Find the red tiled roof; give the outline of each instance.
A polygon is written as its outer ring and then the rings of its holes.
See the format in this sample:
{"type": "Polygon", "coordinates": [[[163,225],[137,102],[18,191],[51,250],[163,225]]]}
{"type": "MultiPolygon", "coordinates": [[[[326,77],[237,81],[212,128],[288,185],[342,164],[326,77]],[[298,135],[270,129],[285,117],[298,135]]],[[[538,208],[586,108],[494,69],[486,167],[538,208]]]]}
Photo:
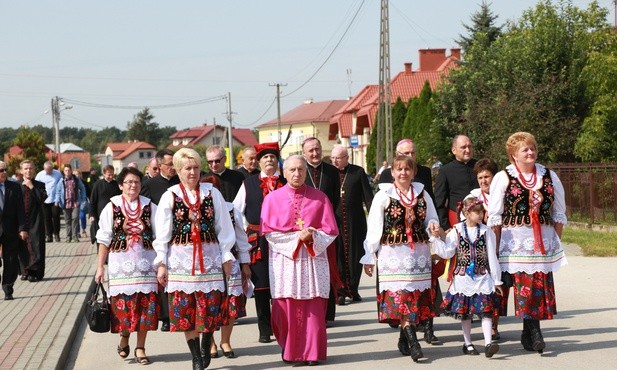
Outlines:
{"type": "MultiPolygon", "coordinates": [[[[224,130],[225,126],[219,126],[203,124],[203,125],[179,131],[171,135],[169,139],[180,139],[187,138],[191,139],[187,145],[188,146],[194,145],[200,142],[203,138],[209,134],[217,127],[222,130],[224,130]]],[[[232,128],[232,135],[235,140],[241,143],[241,145],[250,146],[257,144],[258,142],[250,129],[232,128]]],[[[172,145],[168,146],[172,148],[172,145]]]]}
{"type": "MultiPolygon", "coordinates": [[[[378,85],[368,85],[363,89],[330,119],[330,126],[329,135],[331,139],[335,138],[338,132],[343,137],[348,137],[353,134],[362,134],[364,128],[373,126],[377,110],[379,95],[378,85]],[[356,130],[352,133],[352,119],[354,112],[356,115],[356,130]]],[[[426,81],[428,81],[430,86],[433,91],[439,85],[444,77],[448,75],[450,70],[458,65],[459,60],[454,48],[451,56],[445,57],[435,70],[429,71],[412,71],[410,64],[406,66],[405,70],[399,73],[392,79],[390,84],[391,94],[391,104],[395,103],[399,96],[406,104],[411,97],[415,97],[419,95],[426,81]]]]}
{"type": "MultiPolygon", "coordinates": [[[[314,102],[301,104],[281,116],[281,124],[289,124],[311,122],[329,122],[330,118],[342,107],[349,102],[346,100],[329,100],[331,101],[314,102]]],[[[277,125],[277,119],[274,119],[257,126],[259,128],[268,127],[277,125]]]]}
{"type": "Polygon", "coordinates": [[[155,146],[146,142],[138,141],[134,141],[132,142],[126,142],[108,143],[107,145],[113,152],[113,159],[121,160],[125,158],[134,152],[139,149],[149,149],[156,150],[155,146]]]}

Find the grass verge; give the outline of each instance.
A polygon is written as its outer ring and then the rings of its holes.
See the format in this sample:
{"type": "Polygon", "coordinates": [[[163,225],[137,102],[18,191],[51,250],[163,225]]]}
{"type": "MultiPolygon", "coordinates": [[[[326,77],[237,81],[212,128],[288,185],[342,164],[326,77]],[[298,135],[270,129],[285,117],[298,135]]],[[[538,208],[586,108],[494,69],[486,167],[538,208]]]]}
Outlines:
{"type": "Polygon", "coordinates": [[[617,232],[601,232],[584,229],[577,229],[566,227],[564,230],[562,237],[562,241],[566,243],[572,243],[579,246],[585,256],[613,257],[617,256],[617,232]]]}

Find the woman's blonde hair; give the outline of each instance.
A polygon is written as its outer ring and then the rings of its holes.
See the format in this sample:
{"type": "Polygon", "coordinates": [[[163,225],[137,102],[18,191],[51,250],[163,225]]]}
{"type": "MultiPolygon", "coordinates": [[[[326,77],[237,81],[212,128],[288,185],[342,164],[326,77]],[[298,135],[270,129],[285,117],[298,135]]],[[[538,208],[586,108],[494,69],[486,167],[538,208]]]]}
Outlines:
{"type": "Polygon", "coordinates": [[[523,145],[527,145],[532,146],[537,150],[537,143],[534,136],[527,132],[516,132],[510,136],[507,140],[505,145],[508,156],[511,163],[513,163],[513,157],[518,149],[523,145]]]}
{"type": "Polygon", "coordinates": [[[180,148],[173,156],[173,164],[177,172],[190,160],[192,160],[196,162],[201,169],[201,158],[197,151],[189,148],[180,148]]]}

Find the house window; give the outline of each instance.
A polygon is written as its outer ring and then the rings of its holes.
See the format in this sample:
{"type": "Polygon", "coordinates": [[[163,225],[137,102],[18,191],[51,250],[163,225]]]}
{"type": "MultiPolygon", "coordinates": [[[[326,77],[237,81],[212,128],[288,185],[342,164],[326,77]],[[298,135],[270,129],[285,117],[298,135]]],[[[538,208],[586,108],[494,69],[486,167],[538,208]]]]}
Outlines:
{"type": "Polygon", "coordinates": [[[213,137],[212,141],[213,143],[213,145],[219,145],[221,141],[221,138],[219,137],[213,137]]]}
{"type": "Polygon", "coordinates": [[[178,146],[180,144],[180,140],[176,139],[174,139],[173,142],[173,146],[178,146]]]}
{"type": "Polygon", "coordinates": [[[142,159],[145,157],[145,153],[140,151],[139,154],[139,158],[142,159]]]}
{"type": "Polygon", "coordinates": [[[152,158],[153,154],[152,152],[148,151],[147,154],[147,158],[152,158]]]}

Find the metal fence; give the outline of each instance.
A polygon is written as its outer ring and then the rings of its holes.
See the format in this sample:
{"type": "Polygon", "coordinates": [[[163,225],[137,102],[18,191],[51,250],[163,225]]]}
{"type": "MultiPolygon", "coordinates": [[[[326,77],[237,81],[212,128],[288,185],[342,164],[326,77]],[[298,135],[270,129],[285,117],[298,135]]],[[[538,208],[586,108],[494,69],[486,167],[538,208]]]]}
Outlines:
{"type": "Polygon", "coordinates": [[[617,223],[617,163],[557,163],[546,166],[557,173],[564,187],[566,200],[568,218],[574,221],[592,223],[617,223]]]}

